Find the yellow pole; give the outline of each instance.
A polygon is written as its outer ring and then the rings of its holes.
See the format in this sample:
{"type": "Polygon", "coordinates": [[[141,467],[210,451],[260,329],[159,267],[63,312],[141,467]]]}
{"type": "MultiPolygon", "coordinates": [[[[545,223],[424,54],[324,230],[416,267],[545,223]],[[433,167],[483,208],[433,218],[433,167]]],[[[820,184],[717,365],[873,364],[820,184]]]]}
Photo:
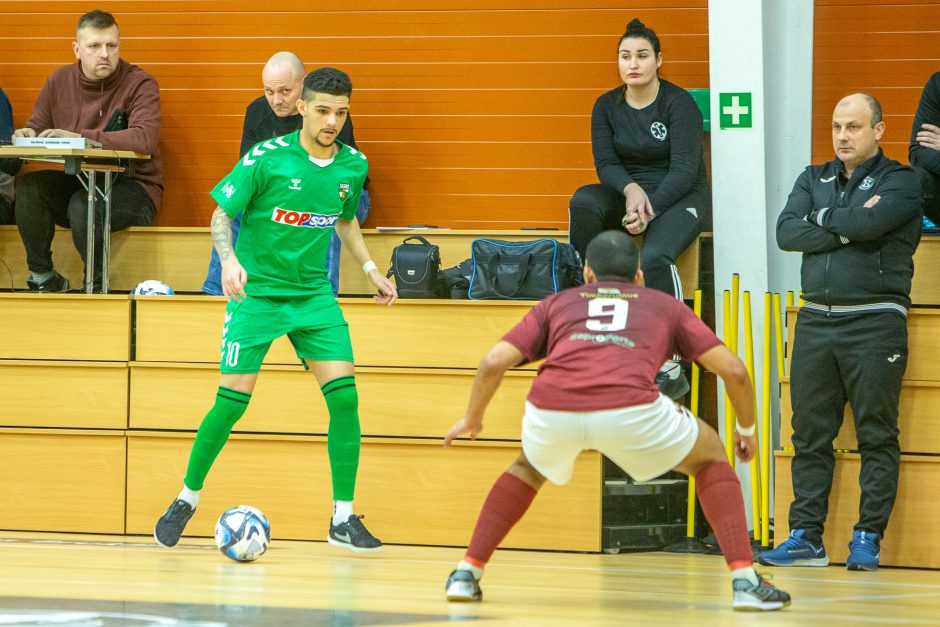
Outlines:
{"type": "Polygon", "coordinates": [[[729,346],[734,353],[738,354],[739,322],[739,309],[740,275],[736,273],[732,275],[731,308],[731,339],[729,346]]]}
{"type": "MultiPolygon", "coordinates": [[[[696,487],[694,475],[690,475],[688,479],[687,512],[687,538],[693,538],[695,535],[695,519],[696,487]]],[[[698,416],[700,375],[700,369],[697,363],[693,361],[691,368],[690,411],[694,416],[698,416]]],[[[701,318],[702,302],[702,291],[698,289],[694,291],[693,310],[695,315],[701,318]]]]}
{"type": "MultiPolygon", "coordinates": [[[[729,397],[726,389],[724,397],[725,417],[725,439],[726,453],[732,468],[736,465],[733,450],[733,431],[735,427],[735,418],[729,397]]],[[[729,344],[731,321],[730,309],[731,307],[731,296],[729,290],[723,291],[723,320],[724,340],[726,344],[729,344]]]]}
{"type": "Polygon", "coordinates": [[[781,309],[781,298],[779,293],[773,294],[773,309],[777,365],[778,381],[787,375],[785,363],[783,335],[784,319],[781,309]]]}
{"type": "Polygon", "coordinates": [[[792,291],[787,291],[786,294],[786,304],[787,308],[793,307],[794,305],[794,292],[792,291]]]}
{"type": "MultiPolygon", "coordinates": [[[[760,469],[761,453],[759,443],[758,448],[755,452],[755,458],[750,464],[753,536],[755,540],[760,540],[761,514],[760,488],[761,484],[760,469]]],[[[750,292],[744,290],[743,295],[745,362],[752,388],[756,390],[755,383],[755,362],[753,344],[752,315],[750,292]]],[[[758,425],[756,394],[751,408],[755,418],[755,429],[758,425]]],[[[760,442],[761,429],[757,429],[754,434],[758,443],[760,442]]]]}
{"type": "MultiPolygon", "coordinates": [[[[763,356],[761,425],[760,432],[763,437],[761,443],[761,529],[760,542],[762,547],[769,547],[769,500],[771,429],[771,395],[770,391],[771,383],[771,352],[772,348],[771,339],[771,296],[770,292],[765,292],[764,299],[763,356]]],[[[779,306],[779,297],[776,305],[779,306]]]]}

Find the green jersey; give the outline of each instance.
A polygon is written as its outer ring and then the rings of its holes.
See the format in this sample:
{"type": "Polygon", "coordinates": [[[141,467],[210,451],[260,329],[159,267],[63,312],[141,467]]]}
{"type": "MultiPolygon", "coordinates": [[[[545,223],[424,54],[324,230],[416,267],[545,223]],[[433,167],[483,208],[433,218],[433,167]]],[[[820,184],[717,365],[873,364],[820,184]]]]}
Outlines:
{"type": "Polygon", "coordinates": [[[326,255],[337,219],[354,219],[368,168],[366,156],[351,147],[337,142],[338,151],[331,160],[312,159],[300,143],[299,132],[257,143],[209,194],[232,218],[241,215],[241,228],[235,250],[236,255],[247,274],[246,293],[250,295],[277,296],[332,294],[326,271],[326,255]]]}

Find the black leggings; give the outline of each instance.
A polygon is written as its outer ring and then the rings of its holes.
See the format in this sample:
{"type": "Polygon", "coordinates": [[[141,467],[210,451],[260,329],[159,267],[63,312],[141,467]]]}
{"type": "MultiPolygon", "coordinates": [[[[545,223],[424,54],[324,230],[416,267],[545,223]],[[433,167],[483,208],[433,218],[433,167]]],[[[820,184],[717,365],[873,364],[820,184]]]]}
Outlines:
{"type": "MultiPolygon", "coordinates": [[[[683,296],[681,282],[675,264],[677,259],[696,238],[710,219],[710,210],[707,194],[694,190],[666,210],[655,208],[657,215],[644,232],[640,256],[640,266],[644,273],[646,286],[668,293],[681,300],[683,296]]],[[[622,220],[625,214],[625,197],[617,191],[600,184],[591,184],[579,188],[571,199],[569,207],[569,241],[583,257],[590,240],[603,231],[613,229],[622,230],[622,220]]]]}
{"type": "MultiPolygon", "coordinates": [[[[87,265],[87,192],[76,176],[53,170],[43,170],[26,174],[17,181],[15,204],[17,225],[26,250],[28,268],[35,273],[45,273],[54,269],[51,248],[55,225],[71,227],[73,243],[87,265]]],[[[112,177],[111,198],[111,231],[118,231],[133,226],[147,226],[154,220],[156,211],[153,202],[138,182],[123,176],[112,177]]],[[[100,274],[102,254],[102,226],[104,205],[96,194],[95,241],[95,277],[100,274]]]]}

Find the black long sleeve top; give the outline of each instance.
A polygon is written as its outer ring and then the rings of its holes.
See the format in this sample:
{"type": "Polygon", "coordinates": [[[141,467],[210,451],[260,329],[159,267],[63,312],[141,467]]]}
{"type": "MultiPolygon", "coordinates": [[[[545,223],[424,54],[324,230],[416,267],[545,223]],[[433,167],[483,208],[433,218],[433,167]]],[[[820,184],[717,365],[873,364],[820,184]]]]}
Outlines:
{"type": "Polygon", "coordinates": [[[632,182],[639,184],[649,196],[654,212],[661,213],[671,207],[695,188],[705,191],[708,185],[703,155],[703,118],[692,97],[683,89],[661,78],[659,91],[653,103],[641,109],[635,109],[625,101],[625,86],[618,87],[597,98],[592,114],[592,146],[596,170],[601,183],[622,193],[626,185],[632,182]]]}

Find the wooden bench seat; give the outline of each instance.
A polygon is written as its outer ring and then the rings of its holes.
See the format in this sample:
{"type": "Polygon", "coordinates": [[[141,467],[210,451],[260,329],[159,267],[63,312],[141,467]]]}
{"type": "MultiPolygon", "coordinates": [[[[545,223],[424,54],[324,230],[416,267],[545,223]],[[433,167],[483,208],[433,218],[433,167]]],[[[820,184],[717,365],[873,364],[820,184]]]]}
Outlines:
{"type": "MultiPolygon", "coordinates": [[[[364,436],[427,437],[441,439],[453,423],[463,415],[474,375],[469,369],[388,368],[360,367],[356,369],[361,428],[364,436]]],[[[129,428],[136,429],[195,430],[211,404],[219,382],[218,366],[214,364],[187,364],[132,362],[130,372],[129,428]]],[[[235,432],[286,433],[308,435],[326,435],[328,414],[314,377],[299,366],[264,366],[247,413],[236,425],[235,432]]],[[[486,429],[480,436],[487,439],[519,440],[523,403],[535,373],[531,371],[509,371],[489,407],[486,429]]]]}
{"type": "MultiPolygon", "coordinates": [[[[389,438],[363,438],[355,501],[357,510],[367,515],[369,527],[385,542],[430,545],[466,545],[478,513],[492,483],[519,453],[519,443],[477,442],[445,450],[438,441],[389,438]]],[[[208,476],[198,513],[186,531],[188,535],[211,536],[217,516],[229,507],[245,502],[260,508],[270,520],[274,539],[325,540],[332,496],[325,437],[234,434],[208,476]]],[[[525,517],[504,542],[503,547],[598,551],[600,547],[600,511],[601,457],[593,451],[580,457],[571,483],[565,487],[545,486],[525,517]]],[[[157,519],[179,488],[191,445],[192,433],[129,432],[127,440],[128,462],[127,485],[127,533],[150,535],[157,519]]]]}
{"type": "MultiPolygon", "coordinates": [[[[914,568],[940,568],[940,503],[937,499],[936,479],[940,470],[940,457],[917,455],[902,455],[897,499],[881,548],[881,565],[914,568]]],[[[847,545],[858,517],[860,456],[856,453],[836,453],[836,463],[824,538],[826,550],[833,562],[844,563],[848,555],[847,545]]],[[[793,453],[789,451],[775,451],[775,540],[779,543],[789,535],[788,514],[792,497],[791,466],[793,453]]]]}
{"type": "MultiPolygon", "coordinates": [[[[200,292],[207,272],[212,241],[207,227],[132,227],[112,235],[110,286],[114,291],[128,291],[145,279],[161,279],[179,292],[200,292]]],[[[429,230],[387,231],[363,228],[363,234],[374,260],[383,273],[389,268],[392,249],[408,236],[421,235],[441,248],[442,268],[452,267],[470,256],[470,243],[476,238],[485,237],[513,241],[554,238],[567,243],[567,232],[550,230],[496,230],[492,231],[435,229],[429,230]]],[[[0,287],[25,288],[28,273],[23,246],[15,226],[0,226],[0,256],[12,270],[12,286],[0,283],[0,287]]],[[[57,228],[52,247],[55,268],[68,278],[73,286],[81,285],[82,265],[68,229],[57,228]]],[[[369,294],[373,292],[360,268],[344,249],[340,269],[340,293],[350,295],[369,294]]],[[[691,298],[698,285],[700,261],[700,239],[679,258],[678,265],[686,298],[691,298]]]]}
{"type": "MultiPolygon", "coordinates": [[[[937,412],[940,405],[940,381],[903,381],[899,405],[899,437],[901,449],[904,453],[940,454],[940,420],[937,420],[937,412]]],[[[786,378],[781,381],[781,404],[780,443],[782,447],[792,447],[792,408],[790,396],[790,379],[786,378]]],[[[847,404],[842,428],[833,445],[836,450],[858,450],[853,416],[850,408],[847,404]]]]}

